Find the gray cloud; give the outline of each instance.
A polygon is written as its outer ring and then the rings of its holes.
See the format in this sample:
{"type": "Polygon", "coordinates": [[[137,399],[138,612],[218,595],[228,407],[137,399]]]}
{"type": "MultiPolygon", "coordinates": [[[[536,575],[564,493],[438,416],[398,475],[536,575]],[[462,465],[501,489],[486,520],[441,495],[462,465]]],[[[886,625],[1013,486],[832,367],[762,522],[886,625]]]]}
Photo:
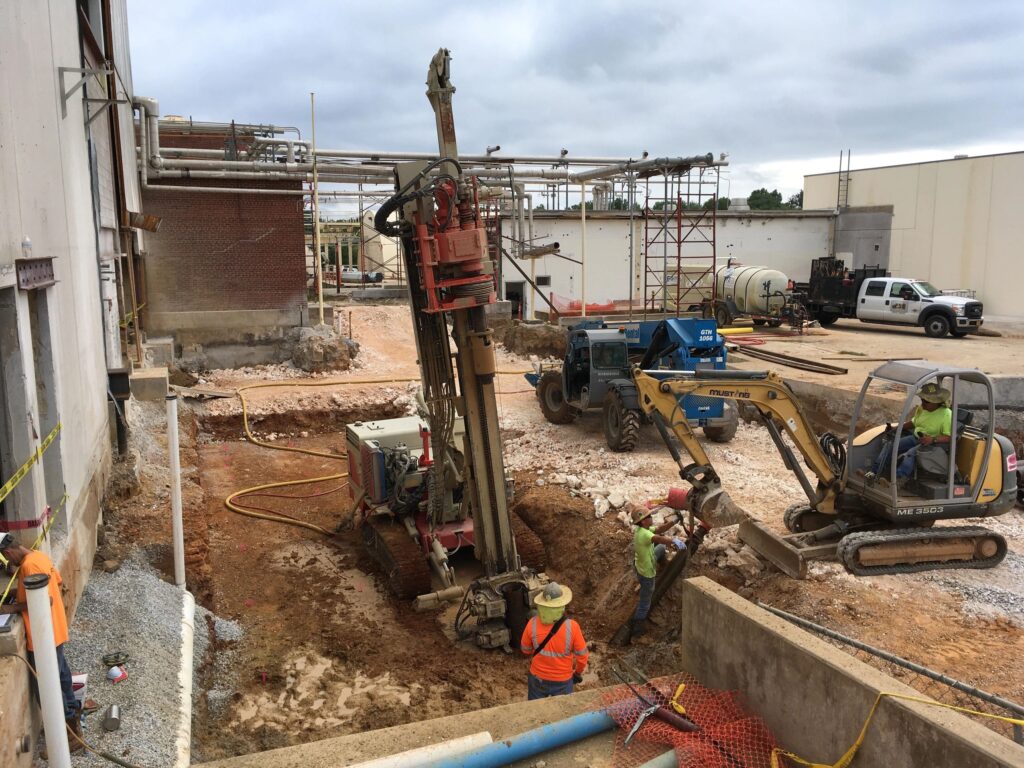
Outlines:
{"type": "Polygon", "coordinates": [[[433,117],[423,92],[428,59],[441,44],[452,48],[457,130],[464,151],[481,151],[487,144],[500,143],[507,152],[555,153],[564,145],[575,154],[631,156],[645,149],[656,155],[729,150],[735,165],[734,194],[744,193],[740,180],[772,185],[771,177],[742,170],[775,161],[828,156],[850,146],[856,155],[941,147],[1020,142],[1024,136],[1024,74],[1018,53],[1024,46],[1024,5],[1015,2],[965,3],[950,2],[736,3],[699,6],[664,2],[529,2],[488,7],[464,1],[433,4],[385,2],[354,4],[309,0],[286,3],[129,0],[135,90],[160,99],[163,111],[216,121],[272,122],[309,128],[309,90],[317,91],[319,145],[348,148],[429,150],[435,147],[433,117]]]}

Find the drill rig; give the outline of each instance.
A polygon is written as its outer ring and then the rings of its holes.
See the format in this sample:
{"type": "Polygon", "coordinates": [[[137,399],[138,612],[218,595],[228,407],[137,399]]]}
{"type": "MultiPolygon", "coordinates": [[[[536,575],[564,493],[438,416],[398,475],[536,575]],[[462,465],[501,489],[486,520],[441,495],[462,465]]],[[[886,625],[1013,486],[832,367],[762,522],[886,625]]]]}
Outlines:
{"type": "Polygon", "coordinates": [[[362,532],[367,548],[384,569],[396,594],[417,598],[418,608],[462,600],[455,624],[459,633],[474,618],[476,644],[489,649],[517,643],[534,596],[548,583],[545,575],[527,567],[543,565],[543,548],[538,538],[510,512],[511,483],[506,477],[501,449],[495,391],[496,359],[484,307],[496,301],[494,266],[478,207],[482,191],[475,179],[465,176],[459,161],[454,127],[449,51],[442,49],[431,59],[426,92],[435,114],[439,147],[438,160],[396,165],[396,194],[382,205],[374,220],[380,232],[400,238],[422,381],[421,416],[349,425],[347,433],[351,493],[363,518],[362,532]],[[448,556],[464,546],[472,548],[484,572],[466,588],[457,584],[448,556]],[[431,572],[441,581],[441,590],[431,591],[431,572]],[[397,212],[398,225],[388,219],[397,212]]]}

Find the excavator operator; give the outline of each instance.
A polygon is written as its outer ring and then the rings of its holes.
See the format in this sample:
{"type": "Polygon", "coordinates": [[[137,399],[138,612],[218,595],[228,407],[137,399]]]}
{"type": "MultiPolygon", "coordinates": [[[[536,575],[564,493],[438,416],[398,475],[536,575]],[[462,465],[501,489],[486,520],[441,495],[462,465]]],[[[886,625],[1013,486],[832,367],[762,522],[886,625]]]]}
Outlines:
{"type": "MultiPolygon", "coordinates": [[[[952,412],[949,406],[951,395],[950,391],[941,387],[935,382],[928,382],[918,392],[921,402],[910,420],[903,425],[902,430],[911,432],[902,437],[895,448],[899,463],[897,467],[896,476],[898,485],[911,476],[915,468],[917,447],[935,444],[947,444],[951,441],[952,427],[952,412]]],[[[873,466],[871,471],[865,474],[865,479],[871,482],[876,481],[883,485],[888,485],[888,477],[880,476],[882,472],[886,473],[892,459],[894,445],[890,441],[880,453],[873,466]]]]}
{"type": "Polygon", "coordinates": [[[539,614],[530,619],[524,630],[520,645],[522,652],[532,657],[528,677],[528,700],[532,700],[573,693],[574,685],[582,681],[582,676],[589,659],[587,645],[578,623],[564,616],[565,607],[572,601],[572,590],[568,587],[551,581],[534,600],[539,614]]]}

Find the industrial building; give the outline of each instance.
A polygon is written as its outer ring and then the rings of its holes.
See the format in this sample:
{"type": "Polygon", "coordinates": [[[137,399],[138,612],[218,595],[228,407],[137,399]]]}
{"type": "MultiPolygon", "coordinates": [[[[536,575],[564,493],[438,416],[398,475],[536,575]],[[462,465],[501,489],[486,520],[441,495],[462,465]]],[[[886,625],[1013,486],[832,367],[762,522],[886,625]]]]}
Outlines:
{"type": "Polygon", "coordinates": [[[946,160],[809,175],[804,178],[804,204],[806,208],[888,207],[893,212],[889,267],[892,271],[927,280],[942,288],[973,289],[984,303],[987,316],[1023,318],[1019,294],[1018,266],[1020,245],[1024,232],[1017,205],[1024,182],[1024,151],[984,156],[951,158],[946,160]]]}

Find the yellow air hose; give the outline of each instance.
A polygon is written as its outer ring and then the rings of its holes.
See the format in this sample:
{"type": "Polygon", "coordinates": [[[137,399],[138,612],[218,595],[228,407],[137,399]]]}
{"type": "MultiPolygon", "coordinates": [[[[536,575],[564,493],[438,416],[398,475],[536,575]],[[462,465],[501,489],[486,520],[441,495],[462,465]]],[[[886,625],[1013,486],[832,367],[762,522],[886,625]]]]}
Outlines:
{"type": "MultiPolygon", "coordinates": [[[[303,381],[300,385],[290,381],[267,382],[240,387],[235,392],[241,403],[244,433],[247,440],[256,445],[269,449],[302,454],[335,460],[345,460],[348,455],[298,447],[274,444],[257,438],[251,431],[248,416],[248,405],[244,392],[252,389],[289,387],[305,389],[346,385],[366,385],[404,383],[418,381],[419,377],[391,378],[382,379],[330,380],[318,382],[303,381]]],[[[259,511],[247,508],[238,498],[255,494],[268,489],[306,485],[347,478],[348,472],[263,484],[238,490],[225,497],[224,504],[230,511],[249,517],[305,528],[332,537],[334,532],[315,524],[266,510],[259,511]]],[[[500,371],[502,375],[525,374],[529,371],[500,371]]]]}

